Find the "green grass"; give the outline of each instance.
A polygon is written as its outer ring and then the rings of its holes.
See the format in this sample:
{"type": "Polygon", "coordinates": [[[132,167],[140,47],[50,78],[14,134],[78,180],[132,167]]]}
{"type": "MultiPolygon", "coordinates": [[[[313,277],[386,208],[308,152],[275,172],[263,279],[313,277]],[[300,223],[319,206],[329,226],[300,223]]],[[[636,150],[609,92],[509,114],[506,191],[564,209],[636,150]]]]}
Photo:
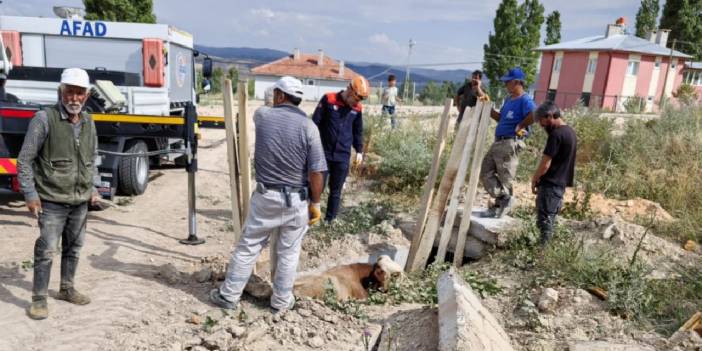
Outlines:
{"type": "MultiPolygon", "coordinates": [[[[515,212],[524,224],[519,233],[507,243],[507,251],[500,256],[508,263],[523,270],[529,277],[532,288],[550,285],[566,285],[585,289],[598,286],[608,292],[607,307],[611,312],[638,323],[644,328],[650,328],[669,336],[702,305],[702,269],[694,266],[674,266],[677,274],[670,278],[658,280],[654,280],[648,277],[653,268],[640,261],[635,254],[631,257],[622,258],[621,253],[610,248],[604,247],[586,249],[580,237],[564,225],[557,225],[553,240],[544,250],[537,244],[539,235],[533,216],[527,209],[521,209],[515,212]]],[[[644,235],[648,235],[648,229],[644,235]]]]}

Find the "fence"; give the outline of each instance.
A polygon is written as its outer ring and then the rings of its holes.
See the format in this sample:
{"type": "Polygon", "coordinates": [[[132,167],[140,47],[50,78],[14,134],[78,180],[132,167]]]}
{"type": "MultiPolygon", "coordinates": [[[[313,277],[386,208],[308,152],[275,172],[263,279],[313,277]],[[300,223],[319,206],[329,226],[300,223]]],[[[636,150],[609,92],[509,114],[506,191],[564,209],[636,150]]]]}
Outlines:
{"type": "Polygon", "coordinates": [[[590,108],[607,110],[614,112],[639,113],[656,112],[660,110],[661,101],[650,97],[614,95],[594,95],[588,93],[563,92],[551,90],[538,90],[534,92],[534,97],[537,102],[542,102],[548,100],[552,101],[562,109],[569,108],[579,105],[590,108]]]}

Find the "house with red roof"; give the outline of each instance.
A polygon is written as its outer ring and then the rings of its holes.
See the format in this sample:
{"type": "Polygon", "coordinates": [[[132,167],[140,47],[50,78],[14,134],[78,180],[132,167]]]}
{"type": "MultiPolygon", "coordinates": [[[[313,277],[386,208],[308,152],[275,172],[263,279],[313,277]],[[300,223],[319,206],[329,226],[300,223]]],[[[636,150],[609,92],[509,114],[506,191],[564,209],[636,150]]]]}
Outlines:
{"type": "Polygon", "coordinates": [[[329,92],[335,92],[345,89],[349,83],[357,74],[350,69],[345,67],[344,61],[338,61],[328,56],[321,50],[316,54],[302,54],[299,49],[295,49],[292,54],[269,63],[256,67],[251,70],[255,80],[255,98],[263,99],[265,91],[283,76],[290,76],[300,79],[303,84],[304,100],[318,101],[325,94],[329,92]]]}
{"type": "Polygon", "coordinates": [[[659,30],[649,34],[648,39],[643,39],[627,33],[623,21],[617,23],[608,25],[604,35],[590,37],[544,46],[536,49],[542,53],[539,77],[536,85],[535,98],[538,103],[548,100],[553,101],[562,108],[568,108],[580,103],[590,107],[596,107],[619,112],[652,112],[658,109],[662,97],[670,98],[683,82],[683,72],[686,60],[692,59],[690,55],[666,47],[670,30],[659,30]]]}

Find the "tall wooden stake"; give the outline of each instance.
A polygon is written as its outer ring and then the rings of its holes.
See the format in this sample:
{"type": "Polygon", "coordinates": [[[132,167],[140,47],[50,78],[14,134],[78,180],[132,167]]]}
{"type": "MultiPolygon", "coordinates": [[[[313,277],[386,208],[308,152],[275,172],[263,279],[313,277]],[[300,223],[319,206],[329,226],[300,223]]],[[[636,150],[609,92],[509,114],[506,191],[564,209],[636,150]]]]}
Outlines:
{"type": "Polygon", "coordinates": [[[247,114],[247,98],[248,80],[238,81],[237,94],[238,92],[238,108],[239,152],[239,163],[241,171],[241,187],[242,209],[242,221],[248,215],[250,199],[252,193],[251,184],[251,170],[249,136],[249,117],[247,114]]]}
{"type": "Polygon", "coordinates": [[[408,258],[408,271],[416,271],[422,269],[428,260],[439,225],[440,220],[447,202],[453,182],[456,176],[466,141],[470,123],[461,123],[455,138],[453,145],[437,194],[433,200],[425,228],[422,234],[421,238],[419,238],[415,256],[410,261],[408,258]]]}
{"type": "MultiPolygon", "coordinates": [[[[435,186],[439,171],[440,165],[441,155],[443,151],[450,118],[449,118],[452,101],[451,99],[446,99],[443,112],[441,118],[437,137],[437,141],[435,145],[432,163],[428,177],[424,186],[420,202],[421,206],[417,222],[414,229],[414,234],[412,238],[412,242],[408,259],[408,263],[413,261],[416,254],[416,251],[419,245],[433,195],[435,186]]],[[[409,264],[407,264],[405,269],[409,269],[409,264]]]]}
{"type": "Polygon", "coordinates": [[[458,267],[462,264],[465,245],[470,224],[473,203],[477,189],[483,158],[483,153],[486,142],[486,136],[491,118],[490,115],[493,103],[487,103],[483,106],[478,133],[476,141],[476,146],[474,151],[469,183],[465,193],[464,206],[464,211],[459,228],[454,256],[454,265],[458,267]]]}
{"type": "Polygon", "coordinates": [[[235,129],[235,125],[233,107],[233,101],[232,84],[231,80],[227,79],[223,83],[224,111],[224,118],[226,131],[227,153],[227,157],[229,169],[230,181],[230,192],[232,212],[232,223],[235,236],[235,242],[238,242],[241,232],[241,215],[240,206],[239,183],[237,160],[238,158],[237,137],[235,129]]]}
{"type": "MultiPolygon", "coordinates": [[[[458,207],[460,193],[465,181],[467,172],[471,162],[471,158],[474,146],[479,123],[483,106],[483,102],[478,102],[476,106],[471,110],[470,127],[466,143],[464,147],[460,164],[459,163],[458,173],[454,181],[450,196],[449,205],[445,218],[443,228],[441,234],[437,252],[436,261],[443,262],[445,258],[449,242],[453,231],[453,227],[458,207]]],[[[464,112],[464,118],[468,116],[464,112]]],[[[466,119],[463,120],[467,123],[466,119]]]]}

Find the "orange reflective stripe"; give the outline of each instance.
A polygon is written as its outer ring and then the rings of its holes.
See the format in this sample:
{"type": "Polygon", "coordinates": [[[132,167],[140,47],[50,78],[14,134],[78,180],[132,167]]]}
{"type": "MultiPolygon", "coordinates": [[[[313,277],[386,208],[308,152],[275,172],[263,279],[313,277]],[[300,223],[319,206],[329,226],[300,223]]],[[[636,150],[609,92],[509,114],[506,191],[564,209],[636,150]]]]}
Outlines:
{"type": "Polygon", "coordinates": [[[0,174],[13,174],[11,175],[17,174],[17,172],[16,163],[17,163],[16,159],[2,158],[0,158],[0,174]]]}

